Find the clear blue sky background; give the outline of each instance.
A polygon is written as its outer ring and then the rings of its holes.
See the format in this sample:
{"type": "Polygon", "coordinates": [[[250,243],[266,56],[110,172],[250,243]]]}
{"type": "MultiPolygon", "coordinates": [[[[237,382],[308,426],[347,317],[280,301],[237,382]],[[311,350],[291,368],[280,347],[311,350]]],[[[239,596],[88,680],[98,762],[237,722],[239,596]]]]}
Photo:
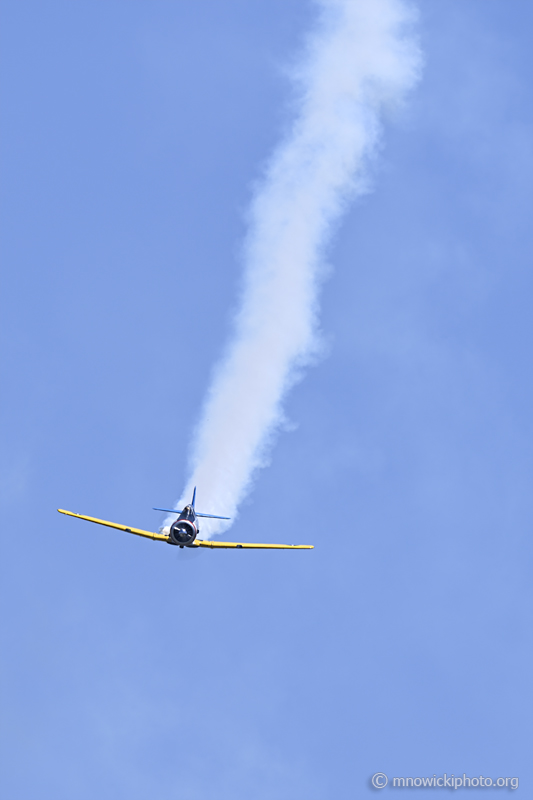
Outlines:
{"type": "MultiPolygon", "coordinates": [[[[240,250],[251,187],[290,114],[284,68],[313,19],[313,7],[303,0],[3,2],[3,283],[2,298],[3,370],[0,491],[2,506],[3,796],[11,799],[324,800],[375,796],[368,779],[378,769],[391,776],[457,774],[521,777],[520,797],[532,796],[532,383],[531,370],[532,5],[518,0],[429,0],[421,4],[421,37],[426,56],[424,80],[403,117],[387,127],[373,192],[351,208],[328,255],[335,270],[324,288],[321,319],[329,353],[294,390],[285,407],[296,428],[283,434],[231,534],[239,540],[313,542],[313,552],[186,552],[58,516],[58,506],[152,530],[162,522],[150,506],[171,504],[182,490],[190,438],[215,361],[227,336],[239,286],[240,250]]],[[[404,790],[404,798],[434,792],[404,790]]]]}

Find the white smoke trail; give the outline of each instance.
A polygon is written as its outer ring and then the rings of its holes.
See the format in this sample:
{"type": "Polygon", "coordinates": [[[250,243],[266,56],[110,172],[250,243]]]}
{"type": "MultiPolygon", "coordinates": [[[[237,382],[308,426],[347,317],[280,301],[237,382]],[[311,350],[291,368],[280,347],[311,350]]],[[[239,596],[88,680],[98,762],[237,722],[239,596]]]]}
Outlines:
{"type": "MultiPolygon", "coordinates": [[[[299,94],[292,129],[273,154],[252,203],[245,252],[244,287],[233,339],[213,378],[193,446],[192,473],[178,507],[190,500],[193,485],[199,486],[199,510],[235,517],[238,505],[248,490],[255,470],[265,463],[270,441],[282,421],[282,399],[299,371],[316,350],[317,293],[325,244],[348,199],[364,191],[368,160],[375,154],[380,138],[380,117],[387,108],[402,101],[407,91],[416,83],[420,69],[420,54],[410,31],[413,20],[413,10],[401,0],[319,0],[319,22],[293,75],[299,94]]],[[[221,531],[225,523],[211,522],[202,526],[209,536],[221,531]]]]}

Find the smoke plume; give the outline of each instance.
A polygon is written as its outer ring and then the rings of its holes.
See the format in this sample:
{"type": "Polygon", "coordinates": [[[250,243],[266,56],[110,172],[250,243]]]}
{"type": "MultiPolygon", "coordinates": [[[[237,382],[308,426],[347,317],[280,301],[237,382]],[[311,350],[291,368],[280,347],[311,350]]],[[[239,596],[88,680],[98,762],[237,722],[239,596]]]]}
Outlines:
{"type": "MultiPolygon", "coordinates": [[[[271,156],[251,204],[247,237],[244,245],[245,267],[242,295],[230,345],[216,368],[193,444],[190,477],[178,507],[190,500],[193,485],[199,486],[199,510],[235,518],[239,504],[249,489],[255,471],[266,463],[272,439],[283,420],[282,401],[291,385],[317,350],[317,295],[324,262],[324,252],[333,228],[350,200],[367,190],[368,167],[380,144],[382,116],[400,104],[419,78],[420,54],[412,33],[413,11],[403,0],[319,0],[317,23],[292,74],[296,97],[292,126],[271,156]]],[[[221,532],[227,524],[207,520],[202,527],[208,536],[221,532]]]]}

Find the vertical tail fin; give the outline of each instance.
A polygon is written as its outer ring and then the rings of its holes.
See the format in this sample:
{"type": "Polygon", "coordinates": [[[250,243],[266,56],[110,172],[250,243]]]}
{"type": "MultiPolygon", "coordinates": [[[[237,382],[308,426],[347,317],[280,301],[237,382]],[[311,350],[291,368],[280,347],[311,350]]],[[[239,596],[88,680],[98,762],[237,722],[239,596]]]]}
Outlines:
{"type": "Polygon", "coordinates": [[[196,488],[195,486],[193,493],[193,495],[191,504],[193,508],[194,509],[196,494],[196,488]]]}

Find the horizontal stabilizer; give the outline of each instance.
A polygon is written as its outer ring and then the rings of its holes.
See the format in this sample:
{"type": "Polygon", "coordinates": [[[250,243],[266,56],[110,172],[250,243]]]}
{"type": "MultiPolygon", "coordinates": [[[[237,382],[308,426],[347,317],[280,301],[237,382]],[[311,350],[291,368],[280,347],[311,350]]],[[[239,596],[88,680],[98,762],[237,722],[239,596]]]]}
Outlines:
{"type": "MultiPolygon", "coordinates": [[[[195,511],[195,515],[199,517],[221,519],[226,520],[232,519],[231,518],[209,514],[200,513],[195,511]]],[[[163,508],[153,507],[153,510],[156,510],[178,515],[182,513],[180,510],[174,509],[169,509],[163,508]]]]}

